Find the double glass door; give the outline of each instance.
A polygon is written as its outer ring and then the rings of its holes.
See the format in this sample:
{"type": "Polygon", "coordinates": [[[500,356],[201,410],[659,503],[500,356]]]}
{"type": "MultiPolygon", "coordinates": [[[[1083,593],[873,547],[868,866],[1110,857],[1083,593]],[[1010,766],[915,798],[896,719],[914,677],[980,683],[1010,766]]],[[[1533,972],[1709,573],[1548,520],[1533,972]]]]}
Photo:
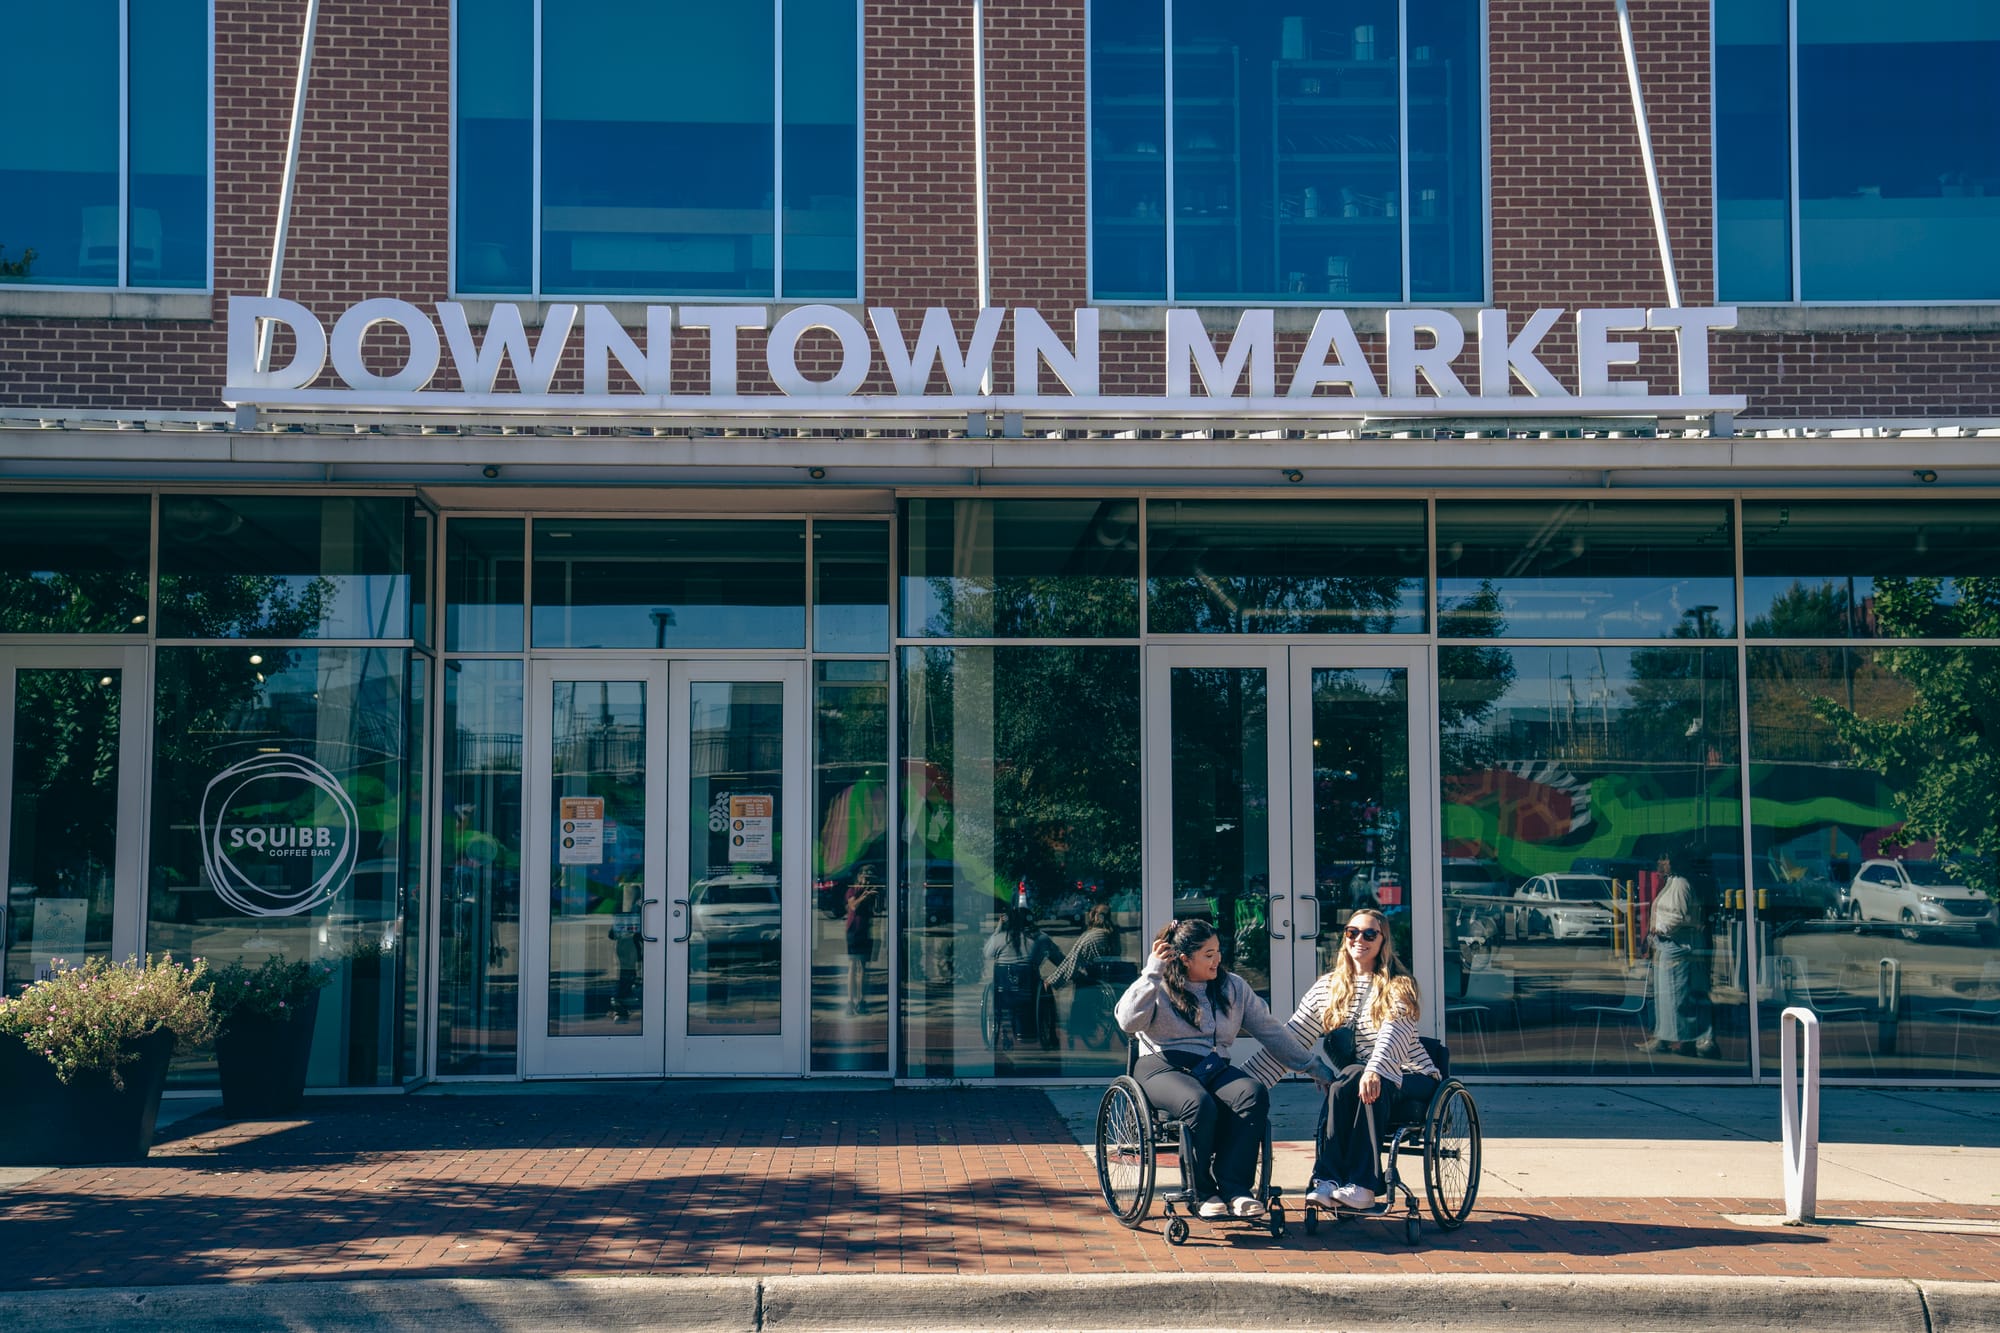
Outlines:
{"type": "Polygon", "coordinates": [[[1377,907],[1388,920],[1399,954],[1416,974],[1425,995],[1436,995],[1436,832],[1430,790],[1431,718],[1422,650],[1364,647],[1217,646],[1163,645],[1147,650],[1149,792],[1147,829],[1148,919],[1204,917],[1218,925],[1228,961],[1284,1018],[1336,957],[1347,916],[1361,906],[1377,907]]]}
{"type": "Polygon", "coordinates": [[[6,793],[6,817],[0,821],[0,865],[6,869],[6,894],[0,902],[0,968],[6,995],[13,996],[60,965],[78,966],[91,957],[128,957],[140,946],[145,717],[148,697],[144,649],[26,648],[0,650],[0,793],[6,793]]]}
{"type": "Polygon", "coordinates": [[[543,660],[533,663],[524,911],[523,1066],[527,1076],[804,1072],[809,913],[807,909],[803,666],[785,662],[543,660]]]}

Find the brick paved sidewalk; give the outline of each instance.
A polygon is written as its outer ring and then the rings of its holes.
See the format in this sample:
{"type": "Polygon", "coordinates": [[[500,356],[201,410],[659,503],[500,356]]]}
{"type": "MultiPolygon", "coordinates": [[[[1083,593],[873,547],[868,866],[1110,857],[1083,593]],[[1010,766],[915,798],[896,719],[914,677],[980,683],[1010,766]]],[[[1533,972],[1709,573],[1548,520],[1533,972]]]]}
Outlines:
{"type": "MultiPolygon", "coordinates": [[[[171,1127],[146,1164],[58,1170],[0,1193],[0,1289],[147,1285],[272,1278],[665,1275],[1325,1272],[1367,1254],[1369,1272],[1768,1275],[2000,1280],[2000,1236],[1831,1227],[1773,1230],[1734,1226],[1725,1215],[1774,1213],[1775,1200],[1508,1199],[1485,1205],[1455,1234],[1427,1225],[1420,1249],[1405,1247],[1399,1226],[1353,1221],[1307,1237],[1297,1224],[1281,1243],[1246,1228],[1197,1228],[1187,1247],[1168,1247],[1157,1216],[1138,1234],[1115,1225],[1098,1202],[1093,1169],[1041,1092],[1030,1089],[700,1092],[652,1085],[626,1093],[435,1096],[314,1102],[309,1120],[234,1124],[198,1117],[171,1127]]],[[[1940,1217],[1938,1208],[1884,1203],[1827,1208],[1833,1215],[1940,1217]]],[[[2000,1224],[2000,1207],[1966,1208],[1948,1214],[2000,1224]]]]}

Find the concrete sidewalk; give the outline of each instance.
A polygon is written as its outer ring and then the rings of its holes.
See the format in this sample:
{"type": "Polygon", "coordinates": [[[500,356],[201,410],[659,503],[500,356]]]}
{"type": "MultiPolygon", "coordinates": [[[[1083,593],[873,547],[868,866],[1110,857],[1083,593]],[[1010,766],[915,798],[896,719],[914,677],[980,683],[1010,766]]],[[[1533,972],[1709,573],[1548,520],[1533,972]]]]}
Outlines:
{"type": "MultiPolygon", "coordinates": [[[[1186,1327],[1690,1328],[1798,1326],[1805,1314],[1826,1328],[2000,1328],[2000,1118],[1989,1095],[1826,1091],[1825,1225],[1781,1229],[1744,1220],[1779,1210],[1775,1090],[1476,1087],[1487,1147],[1481,1199],[1466,1227],[1405,1246],[1400,1228],[1355,1222],[1277,1241],[1243,1226],[1197,1227],[1186,1247],[1166,1245],[1158,1212],[1137,1232],[1118,1227],[1101,1207],[1088,1140],[1096,1089],[893,1090],[822,1081],[750,1085],[678,1083],[440,1089],[413,1097],[318,1099],[298,1121],[229,1123],[198,1114],[170,1126],[147,1163],[19,1175],[0,1193],[0,1294],[0,1324],[49,1328],[114,1326],[127,1318],[205,1327],[348,1327],[352,1311],[421,1310],[423,1327],[1039,1328],[1186,1327]],[[721,1303],[713,1325],[693,1320],[706,1291],[721,1303]],[[1105,1299],[1127,1279],[1154,1296],[1105,1299]]],[[[1281,1184],[1303,1187],[1311,1089],[1283,1088],[1277,1102],[1281,1184]]]]}

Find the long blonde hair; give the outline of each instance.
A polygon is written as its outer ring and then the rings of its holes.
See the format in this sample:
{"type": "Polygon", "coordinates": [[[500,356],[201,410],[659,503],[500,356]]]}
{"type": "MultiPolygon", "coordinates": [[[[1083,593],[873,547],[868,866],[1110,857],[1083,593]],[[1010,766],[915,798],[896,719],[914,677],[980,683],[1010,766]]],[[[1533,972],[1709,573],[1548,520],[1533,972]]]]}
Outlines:
{"type": "MultiPolygon", "coordinates": [[[[1400,1007],[1413,1022],[1420,1018],[1419,994],[1414,979],[1396,955],[1393,935],[1381,913],[1366,908],[1355,911],[1347,923],[1351,926],[1367,916],[1381,932],[1381,944],[1374,961],[1368,1017],[1371,1026],[1380,1031],[1400,1007]]],[[[1341,947],[1334,965],[1326,976],[1331,991],[1323,1015],[1323,1029],[1329,1033],[1347,1022],[1357,984],[1354,964],[1347,948],[1341,947]]]]}

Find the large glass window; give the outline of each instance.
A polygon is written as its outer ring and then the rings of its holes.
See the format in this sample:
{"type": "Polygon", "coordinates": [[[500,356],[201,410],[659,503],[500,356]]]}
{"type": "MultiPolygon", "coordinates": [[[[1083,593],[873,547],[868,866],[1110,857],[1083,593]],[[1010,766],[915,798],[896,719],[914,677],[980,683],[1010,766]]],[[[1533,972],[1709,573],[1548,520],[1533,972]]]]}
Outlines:
{"type": "Polygon", "coordinates": [[[1939,301],[2000,299],[2000,123],[1983,92],[1988,74],[2000,61],[2000,11],[1984,0],[1917,0],[1889,7],[1852,0],[1719,0],[1715,7],[1719,290],[1724,301],[1939,301]],[[1856,97],[1856,88],[1920,88],[1923,97],[1856,97]]]}
{"type": "Polygon", "coordinates": [[[170,495],[162,497],[159,563],[160,634],[170,638],[406,638],[410,636],[410,579],[406,549],[411,503],[404,499],[170,495]]]}
{"type": "Polygon", "coordinates": [[[534,521],[533,640],[537,648],[801,648],[805,646],[805,533],[802,521],[541,520],[534,521]]]}
{"type": "Polygon", "coordinates": [[[456,30],[458,142],[456,287],[466,293],[593,296],[652,295],[856,299],[859,294],[859,6],[852,0],[794,0],[743,6],[591,0],[555,5],[532,0],[459,0],[456,30]]]}
{"type": "Polygon", "coordinates": [[[1439,630],[1445,636],[1473,638],[1715,638],[1733,634],[1735,561],[1728,502],[1533,501],[1441,502],[1437,505],[1439,630]]]}
{"type": "Polygon", "coordinates": [[[888,651],[890,630],[888,603],[889,555],[888,524],[879,522],[836,522],[820,520],[813,525],[813,648],[824,653],[880,653],[888,651]]]}
{"type": "Polygon", "coordinates": [[[905,649],[902,657],[901,914],[903,929],[904,1074],[911,1077],[1109,1075],[1123,1068],[1123,1044],[1110,1010],[1145,954],[1140,905],[1140,672],[1136,647],[935,647],[905,649]]]}
{"type": "Polygon", "coordinates": [[[410,878],[406,788],[414,747],[406,699],[408,652],[397,649],[232,646],[158,649],[148,949],[254,966],[273,955],[334,964],[335,980],[321,996],[310,1081],[317,1085],[368,1085],[396,1082],[408,1033],[399,1005],[416,942],[402,933],[420,884],[410,878]]]}
{"type": "Polygon", "coordinates": [[[1482,8],[1475,0],[1260,0],[1222,6],[1187,0],[1093,0],[1091,7],[1091,162],[1093,295],[1099,299],[1332,303],[1481,299],[1484,291],[1482,8]]]}
{"type": "Polygon", "coordinates": [[[815,825],[812,948],[812,1070],[888,1072],[888,977],[893,957],[888,869],[890,783],[888,766],[889,742],[888,663],[879,661],[830,661],[817,664],[814,688],[815,743],[814,784],[815,825]]]}
{"type": "Polygon", "coordinates": [[[518,652],[523,648],[525,579],[525,522],[521,519],[453,519],[448,523],[445,559],[445,646],[448,651],[518,652]]]}
{"type": "Polygon", "coordinates": [[[1736,654],[1732,647],[1576,647],[1441,650],[1440,691],[1445,968],[1443,1015],[1457,1067],[1483,1072],[1600,1075],[1743,1073],[1748,1069],[1746,993],[1740,981],[1742,936],[1727,858],[1741,847],[1736,654]]]}
{"type": "Polygon", "coordinates": [[[913,500],[904,504],[901,609],[903,634],[914,637],[1105,637],[1137,635],[1139,598],[1138,503],[1132,500],[913,500]]]}
{"type": "Polygon", "coordinates": [[[2000,506],[1975,502],[1897,502],[1871,500],[1814,502],[1746,501],[1743,506],[1744,592],[1748,635],[1780,638],[1973,637],[1986,632],[1982,600],[2000,573],[2000,506]]]}
{"type": "Polygon", "coordinates": [[[1422,502],[1354,503],[1154,500],[1148,504],[1147,623],[1151,633],[1272,633],[1285,634],[1420,632],[1424,629],[1425,519],[1422,502]]]}
{"type": "Polygon", "coordinates": [[[450,1074],[506,1074],[516,1072],[521,931],[522,761],[524,678],[520,660],[451,660],[445,667],[444,749],[440,800],[443,873],[440,910],[438,1070],[450,1074]]]}
{"type": "MultiPolygon", "coordinates": [[[[1828,646],[1752,647],[1748,656],[1753,865],[1760,967],[1731,978],[1764,1005],[1765,1068],[1775,1062],[1777,1015],[1788,1004],[1810,1008],[1821,1017],[1823,1068],[1828,1075],[1901,1077],[1932,1081],[2000,1074],[2000,918],[1995,912],[1997,840],[1991,814],[2000,795],[2000,757],[1983,719],[1993,716],[2000,647],[1856,647],[1828,646]]],[[[1990,602],[1981,632],[1995,634],[1990,602]]],[[[1890,623],[1884,636],[1909,629],[1890,623]]]]}
{"type": "Polygon", "coordinates": [[[34,0],[4,7],[9,72],[0,87],[0,203],[0,284],[199,289],[208,286],[209,238],[210,7],[206,0],[81,0],[72,4],[34,0]]]}
{"type": "Polygon", "coordinates": [[[148,496],[20,493],[0,496],[0,633],[141,633],[146,629],[152,504],[148,496]]]}

